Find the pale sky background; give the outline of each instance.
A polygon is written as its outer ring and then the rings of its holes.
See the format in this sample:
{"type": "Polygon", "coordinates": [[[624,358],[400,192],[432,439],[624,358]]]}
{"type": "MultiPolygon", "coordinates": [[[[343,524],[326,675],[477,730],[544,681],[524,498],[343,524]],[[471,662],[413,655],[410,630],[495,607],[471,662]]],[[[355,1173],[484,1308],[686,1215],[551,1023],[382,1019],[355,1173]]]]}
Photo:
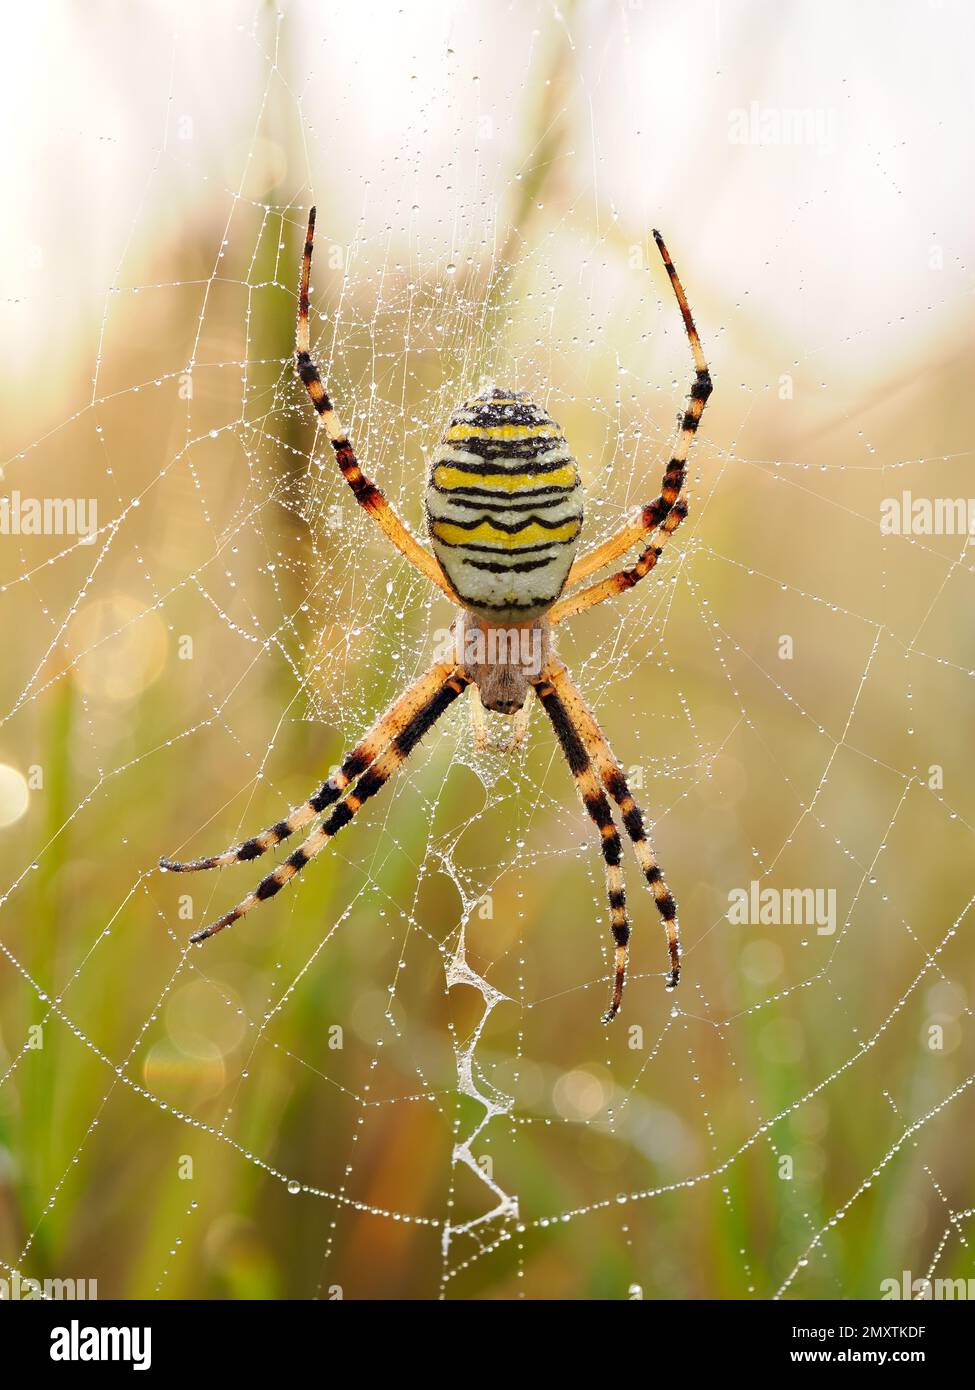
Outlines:
{"type": "Polygon", "coordinates": [[[705,292],[734,306],[747,294],[750,311],[798,350],[818,351],[847,317],[870,334],[870,352],[897,359],[966,322],[973,237],[970,76],[952,55],[972,51],[974,11],[963,3],[797,3],[630,0],[590,0],[562,18],[556,4],[421,3],[397,10],[386,4],[144,3],[125,5],[36,4],[7,10],[3,51],[3,180],[7,195],[0,244],[4,297],[3,345],[15,377],[34,372],[55,331],[59,353],[69,352],[112,284],[139,283],[144,246],[195,203],[214,199],[229,211],[234,191],[248,187],[247,161],[267,93],[293,151],[286,179],[300,208],[314,195],[340,232],[383,217],[394,236],[410,223],[434,258],[475,247],[486,211],[496,209],[520,163],[529,78],[555,32],[564,27],[575,53],[566,175],[578,204],[637,228],[675,226],[705,292]],[[801,109],[826,138],[800,146],[732,143],[735,112],[752,112],[773,122],[801,109]],[[881,324],[901,316],[915,325],[910,335],[882,333],[881,324]],[[277,14],[281,15],[278,73],[269,83],[277,14]],[[927,262],[933,245],[943,252],[944,271],[933,279],[927,262]]]}

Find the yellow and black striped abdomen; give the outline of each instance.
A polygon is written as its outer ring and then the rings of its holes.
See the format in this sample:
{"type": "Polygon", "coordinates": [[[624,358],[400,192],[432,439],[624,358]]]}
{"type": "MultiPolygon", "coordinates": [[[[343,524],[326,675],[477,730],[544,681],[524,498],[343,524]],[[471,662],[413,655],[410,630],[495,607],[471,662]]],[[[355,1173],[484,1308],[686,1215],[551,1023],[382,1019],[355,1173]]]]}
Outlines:
{"type": "Polygon", "coordinates": [[[578,540],[583,514],[579,474],[559,427],[544,410],[519,393],[492,387],[455,410],[433,457],[426,497],[427,520],[434,553],[458,596],[474,613],[498,624],[524,622],[539,616],[557,599],[565,583],[578,540]]]}

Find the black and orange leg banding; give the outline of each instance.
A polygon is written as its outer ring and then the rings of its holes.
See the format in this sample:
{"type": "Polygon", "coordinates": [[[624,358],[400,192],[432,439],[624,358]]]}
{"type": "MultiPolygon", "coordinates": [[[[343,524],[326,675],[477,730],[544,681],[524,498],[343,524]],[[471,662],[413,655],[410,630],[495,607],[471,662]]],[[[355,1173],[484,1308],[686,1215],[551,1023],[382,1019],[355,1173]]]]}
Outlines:
{"type": "MultiPolygon", "coordinates": [[[[666,524],[684,488],[686,477],[686,462],[704,410],[713,388],[709,370],[684,290],[660,233],[654,229],[654,237],[670,279],[681,312],[695,367],[695,377],[681,422],[678,438],[662,479],[660,493],[613,536],[575,562],[568,576],[567,587],[573,587],[626,553],[647,534],[666,524]]],[[[607,598],[630,585],[605,588],[597,586],[578,595],[580,600],[592,595],[587,602],[577,602],[571,597],[562,600],[553,611],[552,621],[556,622],[607,598]]],[[[671,535],[679,521],[671,527],[671,535]]]]}
{"type": "Polygon", "coordinates": [[[627,913],[621,861],[622,847],[610,807],[580,736],[565,706],[551,683],[543,678],[534,683],[534,689],[552,724],[586,810],[596,826],[600,837],[600,846],[605,864],[611,928],[614,941],[614,978],[610,1004],[603,1016],[603,1022],[610,1022],[620,1010],[628,961],[628,947],[631,931],[627,913]]]}
{"type": "Polygon", "coordinates": [[[642,813],[631,793],[624,776],[594,715],[573,683],[565,665],[556,658],[545,669],[542,678],[561,703],[565,718],[573,729],[585,755],[593,767],[600,781],[619,808],[626,833],[631,841],[636,859],[652,894],[666,933],[670,965],[667,981],[668,989],[676,988],[680,980],[681,962],[677,904],[667,885],[646,832],[642,813]]]}
{"type": "Polygon", "coordinates": [[[459,602],[435,558],[416,539],[396,514],[382,491],[361,469],[352,446],[329,396],[310,351],[309,293],[316,213],[313,207],[310,212],[302,262],[296,335],[296,372],[305,387],[334,450],[338,466],[360,506],[370,515],[390,541],[410,563],[454,603],[459,602]]]}
{"type": "Polygon", "coordinates": [[[437,663],[398,698],[351,751],[336,772],[324,782],[306,802],[292,809],[287,816],[262,832],[219,854],[188,861],[162,857],[159,866],[168,872],[181,873],[208,870],[254,860],[284,841],[323,812],[340,798],[356,778],[369,767],[391,739],[440,686],[453,669],[449,663],[437,663]]]}
{"type": "Polygon", "coordinates": [[[385,750],[359,775],[354,787],[333,808],[327,817],[287,859],[264,878],[253,891],[222,917],[193,934],[190,939],[194,943],[203,942],[238,920],[259,904],[274,896],[314,858],[340,830],[346,826],[364,803],[376,794],[402,765],[425,734],[469,684],[467,677],[448,666],[446,678],[441,675],[434,692],[417,707],[395,732],[385,750]]]}

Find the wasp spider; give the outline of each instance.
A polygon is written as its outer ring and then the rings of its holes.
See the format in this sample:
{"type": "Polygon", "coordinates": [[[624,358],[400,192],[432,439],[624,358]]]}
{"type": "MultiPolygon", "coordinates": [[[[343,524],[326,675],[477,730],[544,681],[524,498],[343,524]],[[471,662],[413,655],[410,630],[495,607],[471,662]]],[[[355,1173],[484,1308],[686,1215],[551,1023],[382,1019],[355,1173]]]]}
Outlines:
{"type": "Polygon", "coordinates": [[[653,233],[677,299],[693,355],[695,377],[672,456],[664,472],[660,493],[603,543],[574,559],[583,518],[579,473],[557,423],[523,393],[491,387],[456,409],[432,458],[425,503],[433,554],[425,549],[399,519],[381,490],[363,473],[310,353],[309,286],[315,219],[311,209],[300,278],[295,365],[335,453],[337,465],[356,498],[396,548],[461,611],[454,625],[457,652],[477,654],[437,663],[397,699],[314,795],[276,824],[224,853],[192,861],[160,860],[162,868],[175,872],[206,870],[255,859],[322,817],[303,843],[226,914],[191,936],[195,943],[208,939],[274,895],[299,873],[388,781],[435,722],[467,688],[471,689],[476,737],[483,739],[482,707],[514,716],[518,733],[523,733],[532,691],[551,721],[585,807],[597,828],[605,866],[616,961],[608,1021],[620,1011],[630,932],[623,882],[621,841],[606,794],[614,801],[665,926],[669,950],[668,988],[676,987],[681,972],[677,909],[647,837],[643,818],[599,725],[554,650],[552,632],[563,620],[630,589],[653,570],[666,544],[688,513],[683,493],[687,457],[713,385],[684,291],[660,233],[653,233]],[[582,588],[581,584],[642,543],[636,562],[582,588]],[[514,634],[531,641],[506,642],[498,659],[487,660],[492,638],[514,634]]]}

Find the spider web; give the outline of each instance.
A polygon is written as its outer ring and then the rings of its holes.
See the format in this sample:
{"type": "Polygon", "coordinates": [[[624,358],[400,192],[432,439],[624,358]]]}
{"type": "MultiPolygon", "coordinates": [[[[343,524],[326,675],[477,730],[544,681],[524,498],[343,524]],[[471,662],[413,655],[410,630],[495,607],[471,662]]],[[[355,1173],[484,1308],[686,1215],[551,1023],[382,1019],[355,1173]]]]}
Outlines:
{"type": "MultiPolygon", "coordinates": [[[[26,229],[14,279],[3,496],[95,498],[94,535],[0,535],[0,600],[6,637],[0,740],[0,1266],[7,1277],[96,1279],[102,1297],[877,1297],[884,1278],[973,1277],[968,1241],[975,1202],[963,1144],[973,1114],[971,798],[972,560],[968,535],[887,534],[879,522],[886,497],[965,498],[972,489],[961,305],[970,288],[968,195],[941,187],[927,151],[950,166],[969,95],[944,63],[937,23],[915,37],[940,57],[938,92],[902,80],[898,43],[843,10],[851,51],[874,53],[873,85],[829,62],[830,9],[787,21],[802,64],[757,75],[753,25],[770,23],[769,7],[695,7],[698,52],[688,53],[686,7],[529,6],[508,16],[522,42],[501,42],[484,7],[432,7],[421,16],[232,6],[233,23],[146,10],[151,36],[117,27],[84,34],[85,76],[117,74],[84,112],[71,91],[43,131],[63,146],[41,175],[15,169],[26,229]],[[215,852],[272,823],[311,792],[398,692],[427,668],[452,614],[356,509],[291,369],[295,284],[307,205],[319,203],[312,304],[315,353],[363,464],[416,532],[429,453],[451,409],[485,378],[532,392],[564,427],[583,472],[590,543],[655,494],[692,374],[686,338],[647,231],[662,226],[694,307],[717,387],[689,465],[690,516],[645,585],[560,630],[559,648],[626,770],[681,908],[685,978],[666,993],[666,948],[651,898],[627,863],[633,942],[623,1015],[605,1030],[611,952],[601,858],[546,720],[535,710],[525,750],[473,752],[463,700],[441,720],[396,779],[284,893],[199,950],[187,938],[251,889],[268,860],[204,876],[161,875],[158,856],[215,852]],[[729,893],[833,892],[836,927],[729,921],[729,893]],[[105,196],[86,201],[76,164],[105,196]]],[[[70,27],[48,57],[62,79],[70,67],[70,27]]]]}

